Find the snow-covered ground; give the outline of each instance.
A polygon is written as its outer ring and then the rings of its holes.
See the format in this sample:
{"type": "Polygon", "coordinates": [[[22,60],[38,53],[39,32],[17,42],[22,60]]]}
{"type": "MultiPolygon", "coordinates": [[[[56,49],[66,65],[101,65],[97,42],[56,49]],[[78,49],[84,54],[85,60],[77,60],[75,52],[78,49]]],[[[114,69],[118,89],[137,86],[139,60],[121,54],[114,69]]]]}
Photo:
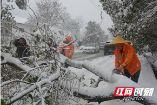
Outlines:
{"type": "MultiPolygon", "coordinates": [[[[154,88],[154,90],[153,94],[157,94],[157,81],[155,77],[152,69],[147,60],[144,56],[138,56],[141,62],[141,66],[142,66],[140,75],[138,84],[142,87],[140,88],[154,88]]],[[[91,85],[90,83],[92,79],[97,80],[98,78],[98,77],[92,73],[84,69],[78,69],[71,67],[68,68],[73,72],[77,74],[78,78],[81,78],[81,84],[79,85],[83,86],[87,86],[90,87],[91,85]]],[[[111,56],[106,56],[95,59],[90,62],[94,63],[99,66],[103,68],[105,69],[102,69],[110,72],[114,69],[115,56],[113,55],[109,55],[111,56]]],[[[100,105],[136,105],[140,105],[142,104],[132,101],[131,103],[131,101],[123,103],[125,102],[117,100],[112,100],[110,101],[102,102],[100,105]]],[[[100,104],[95,102],[87,103],[87,101],[82,100],[81,99],[79,103],[81,103],[83,105],[98,105],[100,104]]],[[[100,82],[99,87],[104,86],[105,84],[105,82],[100,82]]],[[[105,89],[104,91],[106,91],[105,89]]]]}
{"type": "MultiPolygon", "coordinates": [[[[154,88],[153,97],[152,95],[153,100],[156,99],[157,99],[157,81],[155,77],[152,69],[146,58],[143,56],[138,56],[141,62],[141,64],[142,66],[140,75],[138,84],[142,87],[140,88],[154,88]]],[[[111,73],[114,68],[115,56],[113,55],[108,55],[110,56],[106,56],[95,59],[91,61],[88,61],[92,63],[86,63],[88,64],[86,65],[91,64],[92,69],[94,67],[95,69],[94,64],[95,65],[98,67],[103,68],[98,70],[99,72],[100,73],[104,73],[102,72],[99,71],[104,70],[107,77],[108,74],[109,76],[109,78],[111,73]]],[[[77,75],[81,82],[80,84],[82,88],[83,87],[91,87],[92,82],[96,81],[98,78],[97,76],[83,68],[84,69],[78,69],[71,67],[68,68],[77,75]]],[[[103,102],[99,105],[142,105],[139,103],[131,101],[127,102],[124,103],[123,101],[119,100],[111,100],[109,101],[103,102]]],[[[2,53],[2,56],[4,56],[4,61],[3,59],[2,63],[8,62],[6,61],[17,63],[17,65],[21,65],[20,67],[26,68],[24,64],[23,67],[19,61],[15,61],[14,59],[17,59],[11,57],[7,54],[2,53]]],[[[87,103],[87,101],[80,99],[79,104],[84,105],[98,105],[98,103],[94,102],[90,103],[87,103]]],[[[107,88],[109,84],[103,81],[102,83],[101,81],[98,87],[100,87],[99,89],[104,90],[102,88],[105,88],[105,84],[107,88]]],[[[104,92],[106,94],[109,90],[113,90],[114,89],[106,88],[103,92],[99,91],[99,93],[101,92],[104,96],[104,92]]],[[[127,78],[124,78],[121,80],[125,82],[121,84],[126,84],[127,78]],[[122,80],[125,79],[126,79],[126,80],[122,80]]],[[[133,82],[130,81],[128,85],[132,85],[133,82]]],[[[28,68],[29,71],[32,68],[28,68]]],[[[115,86],[114,85],[110,85],[110,86],[112,88],[111,86],[115,86]]],[[[118,85],[116,84],[115,84],[116,87],[118,85]]],[[[151,96],[148,97],[151,98],[151,96]]],[[[81,92],[81,87],[80,89],[81,92]]],[[[55,75],[54,77],[56,77],[55,75]]]]}

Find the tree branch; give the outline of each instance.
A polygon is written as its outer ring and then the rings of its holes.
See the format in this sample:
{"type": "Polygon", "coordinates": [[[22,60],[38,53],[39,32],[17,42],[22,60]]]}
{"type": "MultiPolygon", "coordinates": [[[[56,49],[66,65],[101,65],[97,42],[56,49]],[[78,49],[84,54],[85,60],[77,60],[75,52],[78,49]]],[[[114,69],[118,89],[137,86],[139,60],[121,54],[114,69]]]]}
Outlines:
{"type": "MultiPolygon", "coordinates": [[[[114,74],[112,74],[112,71],[109,73],[99,66],[91,64],[89,61],[74,61],[67,59],[66,60],[70,66],[79,68],[84,67],[84,68],[98,76],[100,78],[101,78],[109,83],[102,87],[93,88],[85,87],[80,87],[79,92],[75,91],[74,94],[76,97],[80,97],[81,98],[89,101],[90,102],[99,102],[99,103],[104,101],[116,99],[122,99],[125,97],[120,97],[114,96],[114,94],[116,87],[142,87],[128,78],[122,75],[114,74]]],[[[155,101],[154,97],[156,97],[156,94],[153,94],[155,95],[151,98],[147,97],[142,97],[143,100],[133,100],[140,103],[141,103],[145,105],[157,104],[157,101],[155,101]],[[150,103],[153,102],[155,103],[150,103]]],[[[132,97],[130,98],[134,98],[136,97],[132,97]]]]}
{"type": "MultiPolygon", "coordinates": [[[[100,67],[96,65],[91,64],[89,61],[73,61],[67,58],[65,58],[63,57],[61,61],[63,64],[63,62],[67,62],[69,64],[74,67],[80,68],[84,67],[85,68],[89,71],[93,73],[104,80],[110,82],[104,86],[95,88],[85,87],[80,87],[79,90],[79,92],[77,88],[72,89],[74,96],[87,100],[90,102],[95,102],[102,103],[100,102],[116,99],[121,99],[121,100],[125,97],[122,97],[114,96],[114,94],[116,87],[141,87],[141,86],[132,81],[128,78],[122,75],[112,74],[112,70],[109,74],[108,72],[104,70],[100,67]]],[[[20,93],[11,99],[11,101],[7,103],[9,104],[13,104],[12,103],[18,100],[35,89],[44,84],[49,83],[49,81],[53,81],[57,79],[60,75],[59,70],[60,72],[60,68],[58,66],[58,69],[56,73],[52,75],[47,79],[44,79],[38,82],[34,85],[31,86],[31,87],[20,93]]],[[[157,101],[155,100],[156,94],[154,94],[153,97],[142,97],[143,100],[133,100],[140,103],[141,103],[145,105],[157,104],[157,101]]],[[[65,85],[67,89],[71,89],[72,88],[68,87],[68,83],[67,85],[65,81],[65,84],[61,84],[64,85],[65,85]]],[[[134,97],[129,97],[132,98],[136,98],[134,97]]],[[[58,60],[60,58],[59,56],[58,60]]]]}

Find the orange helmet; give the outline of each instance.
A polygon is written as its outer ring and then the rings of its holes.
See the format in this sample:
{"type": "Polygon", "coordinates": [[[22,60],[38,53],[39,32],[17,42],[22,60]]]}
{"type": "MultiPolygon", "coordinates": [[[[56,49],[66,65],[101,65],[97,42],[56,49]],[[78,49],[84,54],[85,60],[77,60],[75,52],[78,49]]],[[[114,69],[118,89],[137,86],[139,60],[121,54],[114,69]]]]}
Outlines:
{"type": "Polygon", "coordinates": [[[71,38],[72,37],[68,36],[65,38],[70,42],[71,42],[71,38]]]}

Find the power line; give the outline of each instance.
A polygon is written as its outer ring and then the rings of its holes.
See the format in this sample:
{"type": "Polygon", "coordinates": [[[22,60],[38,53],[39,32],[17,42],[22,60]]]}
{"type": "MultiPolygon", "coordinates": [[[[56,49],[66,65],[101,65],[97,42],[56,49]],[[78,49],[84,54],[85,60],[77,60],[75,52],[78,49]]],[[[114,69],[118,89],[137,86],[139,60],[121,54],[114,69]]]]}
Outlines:
{"type": "Polygon", "coordinates": [[[108,17],[104,15],[104,10],[101,9],[94,1],[90,0],[89,1],[101,12],[101,16],[106,17],[109,19],[108,17]]]}
{"type": "Polygon", "coordinates": [[[101,24],[102,22],[104,18],[103,18],[101,9],[98,7],[97,6],[92,0],[89,1],[101,12],[100,17],[101,15],[101,24]]]}
{"type": "Polygon", "coordinates": [[[88,0],[100,11],[101,11],[101,9],[97,7],[97,6],[92,0],[88,0]]]}
{"type": "MultiPolygon", "coordinates": [[[[96,6],[96,8],[98,8],[98,9],[101,13],[100,15],[101,16],[101,24],[103,22],[105,16],[104,16],[103,11],[94,1],[94,0],[91,0],[93,4],[96,6]],[[104,17],[103,16],[104,16],[104,17]]],[[[108,18],[108,17],[107,17],[108,18]]]]}

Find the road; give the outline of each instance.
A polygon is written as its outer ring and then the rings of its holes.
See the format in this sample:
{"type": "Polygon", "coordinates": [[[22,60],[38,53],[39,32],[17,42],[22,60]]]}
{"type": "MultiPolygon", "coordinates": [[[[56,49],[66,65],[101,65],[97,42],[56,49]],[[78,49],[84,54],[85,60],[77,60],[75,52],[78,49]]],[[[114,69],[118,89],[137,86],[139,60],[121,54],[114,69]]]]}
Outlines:
{"type": "Polygon", "coordinates": [[[82,55],[82,52],[75,52],[72,59],[73,60],[79,61],[90,60],[100,57],[103,57],[104,55],[104,51],[102,50],[100,50],[99,53],[90,54],[88,53],[84,54],[84,52],[82,55]]]}

